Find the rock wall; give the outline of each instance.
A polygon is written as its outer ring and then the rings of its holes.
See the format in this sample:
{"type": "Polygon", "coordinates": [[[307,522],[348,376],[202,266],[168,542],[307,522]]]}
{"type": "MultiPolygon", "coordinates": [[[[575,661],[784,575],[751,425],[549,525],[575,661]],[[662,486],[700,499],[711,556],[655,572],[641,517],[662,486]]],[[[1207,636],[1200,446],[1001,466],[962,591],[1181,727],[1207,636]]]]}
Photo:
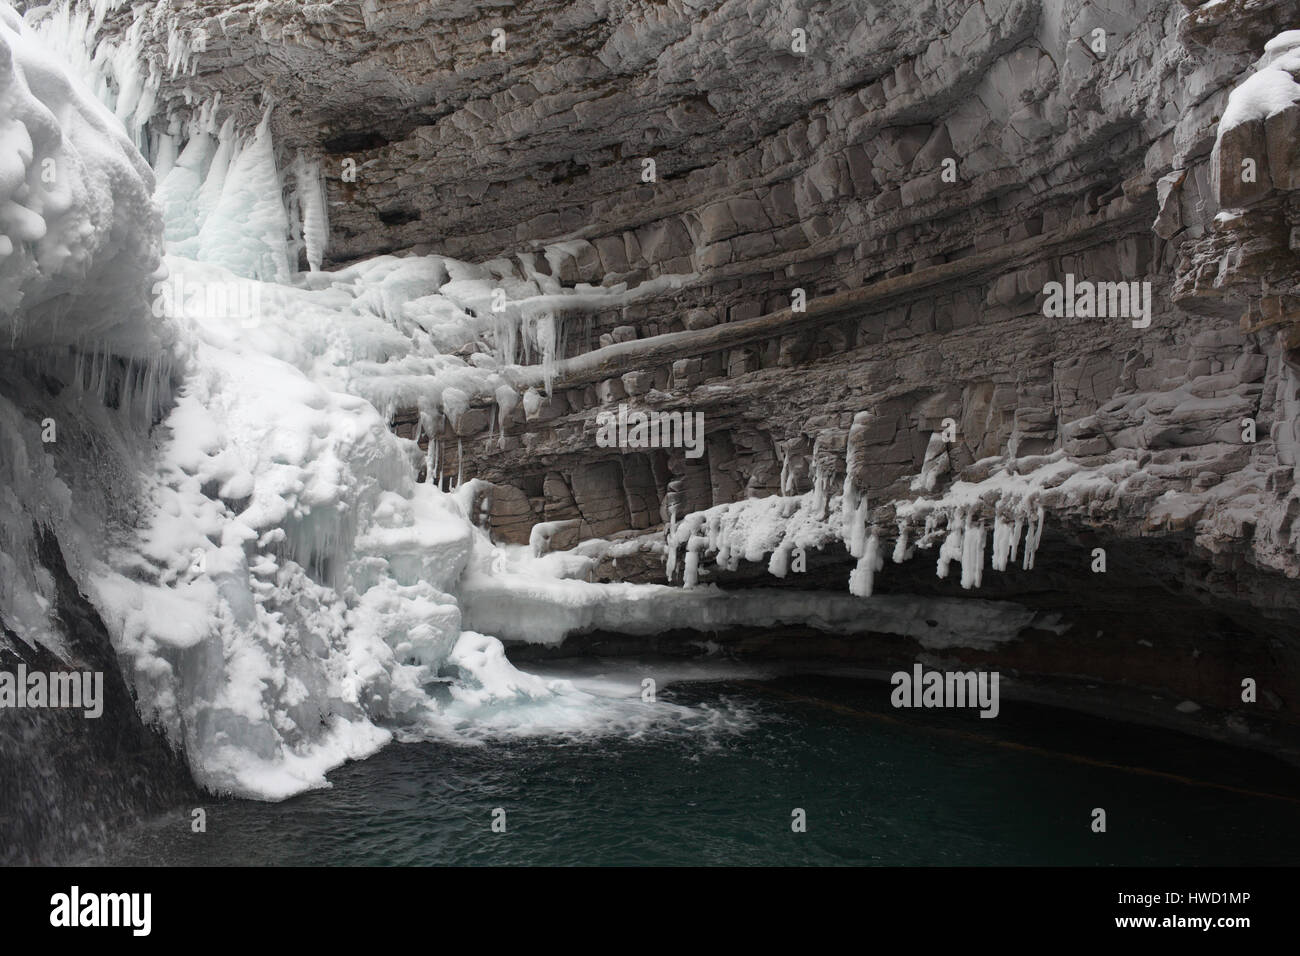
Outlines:
{"type": "Polygon", "coordinates": [[[38,644],[29,645],[0,622],[0,672],[11,674],[92,671],[103,676],[102,714],[89,720],[82,711],[50,708],[4,710],[0,715],[0,805],[5,840],[0,846],[0,861],[6,865],[67,863],[114,838],[123,828],[146,816],[200,799],[183,756],[172,749],[159,731],[143,724],[102,620],[72,580],[57,541],[50,529],[40,529],[39,558],[57,588],[55,614],[69,645],[60,657],[38,644]]]}
{"type": "MultiPolygon", "coordinates": [[[[438,473],[489,480],[490,527],[500,540],[527,543],[540,522],[552,549],[590,538],[653,536],[690,513],[763,496],[850,485],[870,503],[868,524],[886,543],[897,533],[900,502],[989,478],[992,457],[1010,472],[1064,459],[1077,479],[1042,489],[1053,571],[1008,585],[1007,596],[1050,605],[1053,593],[1101,593],[1087,566],[1093,545],[1108,552],[1150,599],[1153,621],[1122,625],[1129,637],[1174,640],[1205,606],[1223,610],[1237,633],[1265,634],[1251,661],[1296,673],[1295,611],[1300,607],[1296,424],[1300,408],[1295,260],[1297,107],[1222,128],[1231,92],[1252,75],[1269,39],[1296,25],[1296,5],[1280,0],[1031,0],[848,2],[533,0],[486,13],[477,4],[376,3],[173,3],[179,37],[204,37],[190,71],[162,84],[173,117],[219,92],[226,108],[251,123],[271,101],[278,143],[323,159],[331,217],[330,263],[386,252],[434,252],[557,276],[565,287],[626,285],[632,294],[617,307],[560,311],[562,353],[549,388],[540,367],[517,372],[542,398],[501,410],[482,404],[440,424],[438,473]],[[597,440],[597,414],[619,406],[705,415],[706,450],[604,448],[597,440]],[[1050,282],[1150,283],[1150,315],[1045,316],[1050,282]]],[[[718,569],[705,548],[701,578],[740,587],[764,576],[762,565],[718,569]]],[[[663,580],[658,559],[601,564],[599,576],[663,580]]],[[[957,589],[909,570],[881,570],[880,587],[957,589]]],[[[828,542],[829,587],[862,558],[828,542]]],[[[997,495],[963,507],[962,519],[994,523],[997,495]]],[[[1096,602],[1071,608],[1078,636],[1096,621],[1096,602]]],[[[420,438],[415,410],[397,411],[395,428],[420,438]]],[[[1230,645],[1215,652],[1223,680],[1238,672],[1230,645]]],[[[1086,671],[1079,644],[1058,667],[1086,671]]],[[[937,513],[929,544],[954,515],[937,513]]]]}

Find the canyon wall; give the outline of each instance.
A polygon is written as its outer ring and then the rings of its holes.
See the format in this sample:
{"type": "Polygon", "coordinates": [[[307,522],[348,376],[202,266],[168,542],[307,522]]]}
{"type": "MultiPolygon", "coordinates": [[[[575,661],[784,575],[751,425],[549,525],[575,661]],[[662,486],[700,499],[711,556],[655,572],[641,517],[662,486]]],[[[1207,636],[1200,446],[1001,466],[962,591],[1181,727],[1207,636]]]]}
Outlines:
{"type": "MultiPolygon", "coordinates": [[[[165,64],[169,39],[195,52],[163,82],[153,136],[210,97],[249,127],[268,109],[280,149],[322,161],[331,222],[326,269],[380,253],[441,254],[493,264],[505,284],[547,274],[573,295],[554,312],[556,361],[511,370],[524,402],[477,401],[435,423],[437,474],[490,481],[483,505],[497,540],[565,549],[596,538],[626,541],[617,559],[594,549],[593,578],[666,581],[663,549],[697,553],[699,582],[845,589],[864,566],[864,545],[826,524],[806,573],[771,577],[766,554],[719,562],[716,547],[675,533],[691,514],[760,499],[851,488],[876,552],[897,554],[873,579],[878,593],[970,594],[971,580],[936,576],[931,561],[955,528],[994,527],[1014,476],[1039,474],[1013,505],[1044,508],[1036,565],[983,575],[978,594],[1063,614],[1067,636],[1030,635],[1002,658],[1033,672],[1084,676],[1165,689],[1231,710],[1247,675],[1269,685],[1259,710],[1293,727],[1300,687],[1297,419],[1300,409],[1294,258],[1300,176],[1295,105],[1229,114],[1230,94],[1268,66],[1265,44],[1297,24],[1295,3],[1263,0],[986,0],[982,2],[526,2],[489,11],[474,3],[174,3],[148,23],[153,58],[165,64]],[[601,447],[597,414],[618,408],[704,413],[705,450],[601,447]],[[1133,283],[1150,290],[1149,315],[1044,315],[1052,283],[1133,283]],[[613,298],[583,297],[584,285],[625,291],[613,298]]],[[[416,408],[392,411],[398,433],[429,442],[416,408]]],[[[486,340],[460,349],[467,362],[501,345],[486,340]]],[[[124,31],[134,15],[124,8],[110,15],[124,31]]]]}

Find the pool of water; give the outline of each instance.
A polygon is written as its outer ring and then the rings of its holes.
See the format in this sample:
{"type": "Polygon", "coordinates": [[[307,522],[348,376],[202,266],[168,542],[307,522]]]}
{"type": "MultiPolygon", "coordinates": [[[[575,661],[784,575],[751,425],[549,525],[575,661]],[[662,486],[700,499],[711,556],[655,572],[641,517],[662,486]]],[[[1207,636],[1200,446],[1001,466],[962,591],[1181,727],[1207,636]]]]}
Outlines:
{"type": "MultiPolygon", "coordinates": [[[[1271,758],[1166,731],[1138,728],[1040,706],[1004,701],[998,720],[981,720],[975,711],[897,711],[888,706],[888,684],[859,679],[811,675],[710,677],[706,674],[663,688],[658,700],[716,719],[678,721],[615,731],[488,737],[473,744],[428,741],[394,744],[368,760],[346,765],[329,776],[334,786],[274,804],[230,799],[206,803],[207,833],[191,833],[189,807],[140,823],[81,863],[197,865],[525,865],[529,864],[1208,865],[1293,864],[1300,860],[1300,772],[1271,758]],[[1092,832],[1092,810],[1106,809],[1106,833],[1092,832]],[[806,816],[806,832],[792,829],[796,809],[806,816]]],[[[589,681],[602,678],[594,664],[585,675],[589,681]]]]}

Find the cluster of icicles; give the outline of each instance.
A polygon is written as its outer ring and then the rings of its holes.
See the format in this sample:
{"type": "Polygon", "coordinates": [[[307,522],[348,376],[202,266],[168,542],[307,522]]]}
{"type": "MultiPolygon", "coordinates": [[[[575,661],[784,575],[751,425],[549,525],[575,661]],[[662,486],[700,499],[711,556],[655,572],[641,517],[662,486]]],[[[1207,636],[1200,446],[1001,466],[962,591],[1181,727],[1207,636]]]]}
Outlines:
{"type": "Polygon", "coordinates": [[[27,28],[85,79],[94,93],[115,115],[155,171],[172,251],[196,258],[219,262],[238,274],[270,281],[286,281],[299,249],[304,249],[311,269],[319,270],[328,236],[328,219],[319,161],[299,154],[292,164],[293,184],[286,204],[281,194],[282,180],[269,134],[269,111],[252,137],[239,136],[232,116],[224,124],[217,121],[220,94],[208,102],[191,104],[188,121],[173,114],[162,129],[153,121],[161,105],[159,94],[164,72],[172,79],[195,72],[208,40],[202,29],[185,30],[168,3],[134,6],[130,25],[115,34],[105,29],[107,14],[121,7],[126,0],[61,0],[34,8],[26,18],[27,28]],[[166,62],[146,54],[154,42],[166,49],[166,62]],[[255,217],[256,230],[229,220],[249,215],[255,217]]]}
{"type": "MultiPolygon", "coordinates": [[[[856,563],[849,577],[849,593],[859,597],[871,597],[876,574],[883,569],[886,545],[882,544],[882,529],[872,520],[866,496],[855,489],[849,469],[842,494],[827,498],[827,480],[817,466],[812,490],[798,496],[775,496],[725,504],[689,514],[679,522],[672,512],[668,528],[665,567],[669,582],[678,576],[679,552],[684,550],[680,571],[685,588],[698,585],[702,559],[712,554],[718,570],[735,571],[742,559],[754,563],[768,557],[768,573],[783,579],[792,571],[792,557],[842,540],[856,563]]],[[[954,561],[961,565],[961,585],[965,590],[981,587],[992,525],[992,569],[1002,572],[1018,560],[1025,570],[1033,569],[1046,515],[1037,488],[1030,484],[998,485],[995,478],[981,495],[963,494],[958,498],[919,499],[898,505],[895,510],[896,533],[891,558],[898,565],[912,558],[917,551],[938,547],[936,575],[945,580],[954,561]]]]}
{"type": "Polygon", "coordinates": [[[207,38],[201,29],[189,30],[182,28],[179,16],[168,3],[156,3],[152,8],[136,5],[131,24],[116,37],[100,35],[108,13],[121,7],[127,0],[59,0],[34,7],[26,20],[31,30],[89,83],[97,98],[111,109],[145,155],[152,155],[145,128],[158,107],[158,95],[164,72],[172,79],[194,73],[198,66],[197,55],[206,48],[207,38]],[[145,57],[146,45],[156,37],[166,49],[166,64],[145,57]]]}

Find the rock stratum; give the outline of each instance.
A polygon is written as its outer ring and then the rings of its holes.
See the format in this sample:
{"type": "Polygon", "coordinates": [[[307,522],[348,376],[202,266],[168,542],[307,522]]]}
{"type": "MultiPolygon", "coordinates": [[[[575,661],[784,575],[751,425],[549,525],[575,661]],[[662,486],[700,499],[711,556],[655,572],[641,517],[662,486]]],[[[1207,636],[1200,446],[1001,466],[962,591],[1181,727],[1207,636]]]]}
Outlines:
{"type": "MultiPolygon", "coordinates": [[[[427,448],[435,479],[482,478],[478,504],[496,540],[567,553],[592,580],[756,586],[998,602],[1030,611],[1013,641],[927,641],[885,633],[839,640],[787,628],[719,636],[736,651],[993,664],[1026,675],[1105,684],[1197,703],[1199,730],[1294,749],[1300,696],[1299,349],[1300,99],[1296,4],[1277,0],[1127,0],[556,2],[232,2],[175,1],[105,11],[106,31],[135,35],[158,80],[158,103],[140,136],[155,148],[209,102],[250,130],[266,115],[281,153],[321,164],[329,218],[326,271],[380,254],[438,254],[485,264],[508,292],[507,312],[551,279],[560,289],[507,346],[509,393],[445,395],[439,408],[390,407],[393,428],[427,448]],[[704,415],[704,449],[603,447],[598,414],[627,409],[704,415]],[[1050,285],[1119,283],[1150,308],[1047,315],[1050,285]],[[1243,680],[1258,684],[1258,698],[1243,702],[1243,680]]],[[[488,365],[503,347],[504,324],[454,348],[469,365],[488,365]]],[[[599,627],[565,645],[576,654],[621,644],[599,627]]]]}

